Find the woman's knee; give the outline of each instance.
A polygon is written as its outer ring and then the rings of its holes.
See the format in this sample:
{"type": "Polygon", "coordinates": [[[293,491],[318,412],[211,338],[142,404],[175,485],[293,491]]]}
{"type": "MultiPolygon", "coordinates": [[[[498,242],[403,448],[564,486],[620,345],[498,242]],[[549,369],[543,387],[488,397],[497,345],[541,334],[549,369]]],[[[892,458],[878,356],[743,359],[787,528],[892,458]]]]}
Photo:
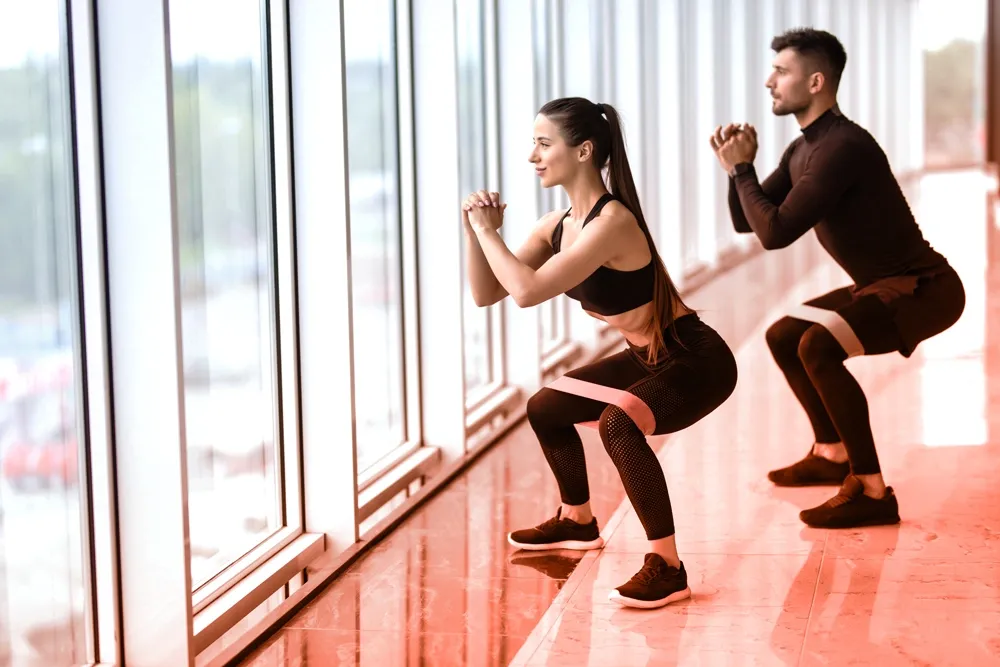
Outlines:
{"type": "Polygon", "coordinates": [[[798,355],[807,371],[814,372],[821,371],[828,366],[841,364],[848,357],[840,344],[826,328],[820,325],[812,325],[802,336],[798,344],[798,355]]]}
{"type": "Polygon", "coordinates": [[[527,401],[526,406],[526,412],[527,418],[532,428],[536,430],[550,424],[554,413],[553,406],[553,394],[555,390],[547,388],[542,388],[531,396],[527,401]]]}
{"type": "Polygon", "coordinates": [[[645,436],[628,414],[618,406],[610,405],[602,412],[599,422],[599,433],[606,450],[613,461],[617,463],[619,459],[626,450],[632,447],[637,439],[644,442],[645,436]]]}

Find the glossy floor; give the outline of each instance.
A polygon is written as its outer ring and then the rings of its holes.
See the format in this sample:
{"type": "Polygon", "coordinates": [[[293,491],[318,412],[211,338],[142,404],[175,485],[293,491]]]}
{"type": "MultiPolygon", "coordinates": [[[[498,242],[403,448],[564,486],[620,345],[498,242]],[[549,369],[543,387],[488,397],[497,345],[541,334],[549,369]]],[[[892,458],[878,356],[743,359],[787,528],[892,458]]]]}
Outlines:
{"type": "Polygon", "coordinates": [[[847,362],[868,394],[874,431],[886,477],[899,497],[903,522],[896,527],[840,531],[809,530],[798,521],[798,510],[824,501],[835,489],[776,489],[766,481],[766,471],[800,458],[812,441],[807,422],[767,352],[762,330],[788,306],[847,282],[808,236],[790,249],[764,254],[715,281],[689,300],[737,351],[741,382],[726,405],[687,431],[656,442],[675,509],[678,545],[691,578],[693,599],[653,612],[623,610],[607,601],[607,592],[639,570],[647,543],[595,432],[584,431],[594,506],[609,545],[601,552],[516,553],[505,543],[505,532],[547,519],[559,503],[554,482],[527,424],[520,427],[339,579],[244,663],[253,667],[356,666],[653,665],[1000,665],[1000,362],[1000,232],[985,194],[985,178],[971,173],[931,176],[907,190],[927,237],[958,268],[967,289],[966,313],[952,329],[922,345],[909,361],[895,354],[847,362]]]}

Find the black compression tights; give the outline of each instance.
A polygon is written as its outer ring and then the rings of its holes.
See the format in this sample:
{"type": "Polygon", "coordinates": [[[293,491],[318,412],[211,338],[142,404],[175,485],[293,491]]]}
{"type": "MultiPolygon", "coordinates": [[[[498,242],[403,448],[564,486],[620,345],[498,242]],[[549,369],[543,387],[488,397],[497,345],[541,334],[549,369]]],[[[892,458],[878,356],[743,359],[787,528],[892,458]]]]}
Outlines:
{"type": "MultiPolygon", "coordinates": [[[[663,471],[645,436],[626,413],[619,407],[545,387],[529,399],[527,406],[528,419],[538,438],[559,486],[562,502],[569,505],[582,505],[590,499],[584,452],[575,424],[599,419],[599,433],[605,448],[618,470],[626,492],[650,540],[674,535],[674,521],[663,471]]],[[[737,369],[732,353],[720,336],[695,316],[688,316],[675,323],[689,350],[672,347],[662,362],[650,369],[643,362],[645,349],[626,350],[590,365],[568,372],[567,377],[628,391],[638,397],[651,409],[656,421],[656,435],[679,431],[695,423],[724,402],[736,387],[737,369]]]]}
{"type": "MultiPolygon", "coordinates": [[[[844,365],[847,355],[842,347],[828,330],[820,325],[789,317],[785,317],[772,324],[765,337],[776,362],[784,374],[793,392],[805,410],[812,425],[817,443],[843,442],[854,474],[875,474],[881,472],[871,429],[868,404],[862,388],[844,365]]],[[[866,347],[866,354],[885,353],[895,348],[875,349],[869,343],[866,347]]]]}

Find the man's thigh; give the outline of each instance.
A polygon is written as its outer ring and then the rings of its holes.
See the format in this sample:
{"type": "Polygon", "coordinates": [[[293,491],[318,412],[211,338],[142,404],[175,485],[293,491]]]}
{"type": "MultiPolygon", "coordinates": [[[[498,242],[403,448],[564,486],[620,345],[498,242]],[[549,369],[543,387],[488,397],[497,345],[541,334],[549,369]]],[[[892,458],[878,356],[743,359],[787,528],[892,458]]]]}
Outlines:
{"type": "Polygon", "coordinates": [[[901,340],[894,317],[894,311],[875,294],[858,295],[849,287],[842,287],[807,301],[801,306],[792,309],[788,316],[822,326],[830,332],[849,356],[873,355],[884,354],[900,350],[901,340]]]}

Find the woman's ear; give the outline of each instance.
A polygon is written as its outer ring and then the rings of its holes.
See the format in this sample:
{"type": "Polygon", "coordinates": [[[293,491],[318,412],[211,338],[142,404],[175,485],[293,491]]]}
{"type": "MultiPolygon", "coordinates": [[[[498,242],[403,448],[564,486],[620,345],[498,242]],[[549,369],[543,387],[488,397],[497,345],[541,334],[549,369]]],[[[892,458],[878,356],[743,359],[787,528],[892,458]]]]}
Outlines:
{"type": "Polygon", "coordinates": [[[585,162],[590,160],[593,155],[593,142],[590,140],[586,140],[578,147],[578,157],[580,162],[585,162]]]}

